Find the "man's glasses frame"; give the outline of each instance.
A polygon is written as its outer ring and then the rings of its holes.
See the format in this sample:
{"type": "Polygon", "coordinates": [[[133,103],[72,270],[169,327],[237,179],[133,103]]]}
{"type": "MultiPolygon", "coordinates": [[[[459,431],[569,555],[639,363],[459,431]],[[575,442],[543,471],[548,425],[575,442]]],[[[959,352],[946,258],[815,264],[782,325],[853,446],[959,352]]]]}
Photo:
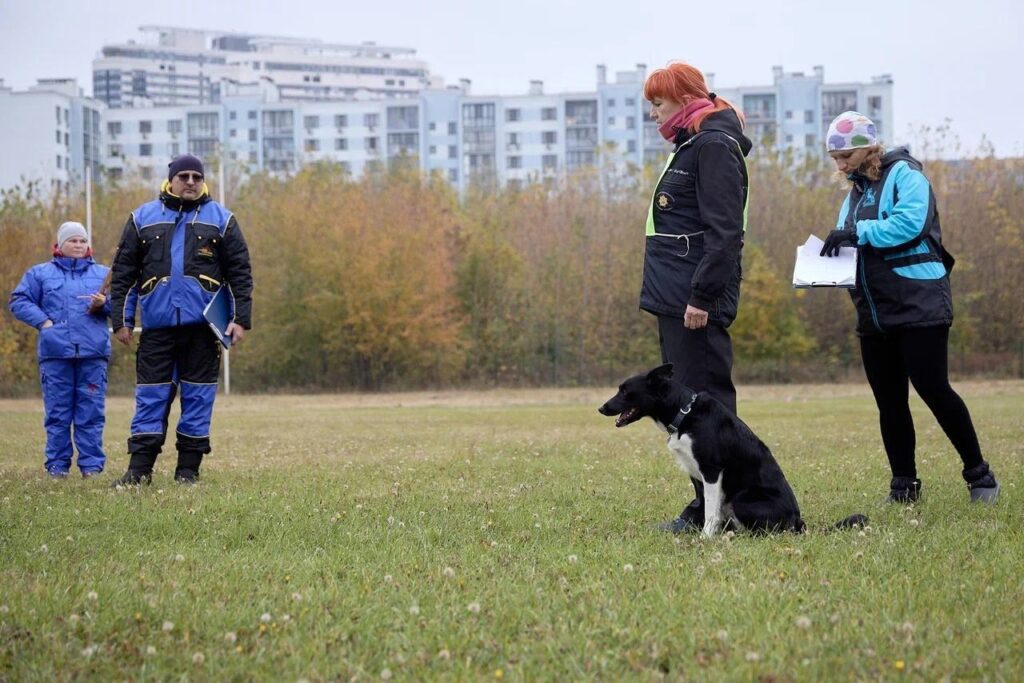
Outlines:
{"type": "Polygon", "coordinates": [[[194,182],[198,183],[203,182],[204,178],[203,174],[188,172],[181,172],[176,175],[176,177],[183,182],[194,182]]]}

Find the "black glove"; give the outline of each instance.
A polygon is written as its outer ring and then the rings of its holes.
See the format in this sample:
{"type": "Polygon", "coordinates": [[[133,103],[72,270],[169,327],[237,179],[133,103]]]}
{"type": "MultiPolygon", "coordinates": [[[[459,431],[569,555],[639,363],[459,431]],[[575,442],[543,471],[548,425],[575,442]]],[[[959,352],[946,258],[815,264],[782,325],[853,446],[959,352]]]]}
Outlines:
{"type": "Polygon", "coordinates": [[[833,257],[838,255],[840,247],[845,246],[856,246],[858,242],[856,228],[849,230],[841,230],[839,229],[831,231],[825,240],[821,251],[819,255],[833,257]]]}

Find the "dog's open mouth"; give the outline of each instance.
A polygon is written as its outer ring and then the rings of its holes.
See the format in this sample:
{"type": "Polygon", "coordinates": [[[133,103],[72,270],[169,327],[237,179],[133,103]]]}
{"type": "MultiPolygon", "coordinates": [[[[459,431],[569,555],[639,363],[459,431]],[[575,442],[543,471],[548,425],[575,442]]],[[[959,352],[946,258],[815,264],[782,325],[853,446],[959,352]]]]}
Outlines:
{"type": "Polygon", "coordinates": [[[634,415],[638,412],[636,408],[629,408],[619,415],[616,420],[616,427],[622,427],[630,423],[636,419],[634,415]]]}

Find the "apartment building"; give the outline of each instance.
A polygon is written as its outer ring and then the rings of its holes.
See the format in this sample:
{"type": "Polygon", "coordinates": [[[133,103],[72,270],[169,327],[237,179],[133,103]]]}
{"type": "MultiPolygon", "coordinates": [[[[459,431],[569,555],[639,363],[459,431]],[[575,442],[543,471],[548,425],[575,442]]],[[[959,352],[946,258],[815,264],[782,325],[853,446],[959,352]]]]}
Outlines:
{"type": "Polygon", "coordinates": [[[140,40],[103,46],[93,63],[93,95],[111,108],[216,104],[221,102],[226,84],[267,82],[273,84],[284,101],[316,101],[351,99],[415,97],[421,89],[442,85],[438,79],[431,77],[426,62],[415,58],[415,49],[383,46],[368,41],[357,45],[327,43],[319,40],[159,26],[142,26],[140,40]]]}
{"type": "Polygon", "coordinates": [[[84,96],[74,79],[42,79],[25,91],[16,92],[0,83],[0,157],[0,190],[37,184],[47,191],[66,193],[84,177],[86,167],[90,167],[95,175],[101,168],[101,127],[105,108],[102,103],[84,96]]]}

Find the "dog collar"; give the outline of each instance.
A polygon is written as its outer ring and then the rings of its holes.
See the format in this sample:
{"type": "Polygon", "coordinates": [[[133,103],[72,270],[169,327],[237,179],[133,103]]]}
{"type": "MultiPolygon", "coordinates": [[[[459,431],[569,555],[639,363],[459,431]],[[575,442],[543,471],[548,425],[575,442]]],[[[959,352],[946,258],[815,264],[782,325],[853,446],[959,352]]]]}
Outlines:
{"type": "Polygon", "coordinates": [[[671,434],[678,433],[682,423],[691,410],[699,393],[694,393],[689,402],[684,408],[680,408],[678,413],[673,420],[667,427],[667,431],[671,434]]]}

